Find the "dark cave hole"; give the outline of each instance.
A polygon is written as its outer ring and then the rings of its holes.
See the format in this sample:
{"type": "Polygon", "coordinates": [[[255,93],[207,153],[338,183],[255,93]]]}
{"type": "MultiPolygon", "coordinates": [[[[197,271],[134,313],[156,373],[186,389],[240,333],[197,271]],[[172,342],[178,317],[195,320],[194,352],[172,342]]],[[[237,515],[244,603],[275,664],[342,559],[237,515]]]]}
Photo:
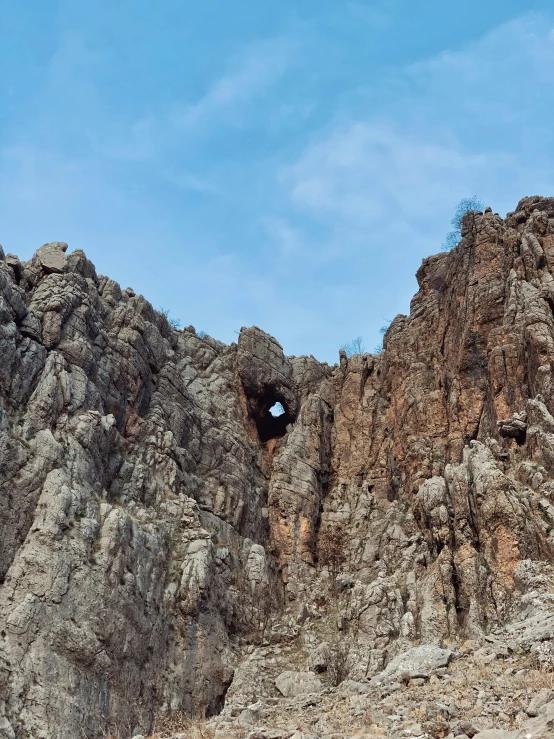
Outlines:
{"type": "Polygon", "coordinates": [[[220,690],[217,695],[213,697],[206,711],[206,718],[212,717],[220,714],[225,706],[225,702],[227,693],[232,681],[232,676],[231,678],[222,682],[220,690]]]}
{"type": "Polygon", "coordinates": [[[286,432],[286,427],[294,420],[288,410],[283,397],[272,389],[268,388],[253,402],[254,407],[252,414],[255,420],[260,440],[264,443],[274,438],[278,438],[284,436],[286,432]]]}
{"type": "Polygon", "coordinates": [[[462,629],[463,627],[470,609],[470,601],[462,586],[462,581],[459,573],[453,561],[452,563],[451,578],[455,599],[455,608],[458,624],[462,629]]]}
{"type": "Polygon", "coordinates": [[[526,442],[526,430],[522,430],[521,432],[514,437],[518,446],[523,446],[526,442]]]}

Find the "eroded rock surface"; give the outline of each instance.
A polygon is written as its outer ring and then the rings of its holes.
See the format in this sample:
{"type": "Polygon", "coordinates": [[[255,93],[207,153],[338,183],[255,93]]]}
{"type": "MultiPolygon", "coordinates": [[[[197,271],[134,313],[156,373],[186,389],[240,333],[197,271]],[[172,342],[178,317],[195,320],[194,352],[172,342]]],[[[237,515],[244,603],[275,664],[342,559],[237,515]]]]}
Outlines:
{"type": "MultiPolygon", "coordinates": [[[[237,344],[227,346],[188,327],[179,332],[141,296],[98,274],[83,253],[58,242],[41,247],[29,262],[0,253],[0,737],[103,737],[109,730],[148,735],[156,715],[239,713],[260,700],[281,701],[274,682],[280,674],[316,671],[325,691],[345,681],[363,686],[417,649],[455,652],[469,639],[474,643],[477,662],[487,643],[543,665],[554,663],[554,579],[551,568],[554,537],[554,198],[525,198],[504,220],[491,212],[465,218],[461,243],[452,251],[425,259],[417,275],[419,287],[408,316],[397,316],[386,333],[381,355],[344,356],[334,368],[307,357],[286,357],[277,341],[257,328],[242,329],[237,344]],[[280,402],[286,412],[276,419],[269,409],[280,402]]],[[[398,681],[441,679],[446,665],[428,673],[398,675],[398,681]]],[[[441,735],[448,720],[444,714],[429,716],[429,730],[441,735]]]]}
{"type": "Polygon", "coordinates": [[[303,672],[287,671],[280,674],[276,679],[275,684],[280,693],[287,698],[294,697],[304,694],[308,694],[319,693],[323,687],[320,680],[314,673],[308,672],[303,672]]]}

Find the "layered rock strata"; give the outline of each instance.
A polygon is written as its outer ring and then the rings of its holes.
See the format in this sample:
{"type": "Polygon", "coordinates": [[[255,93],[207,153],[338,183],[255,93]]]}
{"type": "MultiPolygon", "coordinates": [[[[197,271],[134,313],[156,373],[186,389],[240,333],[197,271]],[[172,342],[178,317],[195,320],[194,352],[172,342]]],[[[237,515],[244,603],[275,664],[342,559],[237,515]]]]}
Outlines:
{"type": "Polygon", "coordinates": [[[0,252],[0,737],[100,737],[113,729],[130,735],[151,731],[155,715],[176,711],[208,715],[220,712],[226,699],[246,701],[277,689],[272,681],[258,686],[244,654],[260,643],[296,645],[282,656],[282,671],[313,668],[326,680],[341,667],[341,677],[368,683],[400,655],[418,645],[449,646],[505,629],[522,649],[554,656],[554,611],[550,570],[554,541],[554,198],[525,198],[504,220],[491,212],[466,216],[459,246],[423,261],[409,316],[397,316],[386,333],[382,354],[345,356],[333,368],[310,357],[285,357],[279,343],[258,328],[242,329],[237,344],[227,346],[188,327],[178,331],[141,296],[98,274],[83,253],[58,242],[41,247],[28,263],[0,252]],[[269,409],[281,402],[285,414],[275,419],[269,409]]]}

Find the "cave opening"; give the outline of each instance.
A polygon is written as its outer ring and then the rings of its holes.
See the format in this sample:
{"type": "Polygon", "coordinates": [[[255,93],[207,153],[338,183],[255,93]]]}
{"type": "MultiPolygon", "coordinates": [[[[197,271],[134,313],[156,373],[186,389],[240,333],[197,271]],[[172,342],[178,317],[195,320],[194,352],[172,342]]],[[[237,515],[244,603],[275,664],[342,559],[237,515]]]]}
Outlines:
{"type": "Polygon", "coordinates": [[[263,392],[256,398],[252,404],[252,415],[255,420],[260,440],[264,443],[272,439],[284,436],[288,425],[294,421],[287,407],[284,397],[272,388],[265,388],[263,392]]]}
{"type": "Polygon", "coordinates": [[[222,681],[220,689],[213,697],[206,711],[206,719],[220,714],[223,710],[225,706],[226,695],[232,682],[232,676],[227,680],[222,681]]]}

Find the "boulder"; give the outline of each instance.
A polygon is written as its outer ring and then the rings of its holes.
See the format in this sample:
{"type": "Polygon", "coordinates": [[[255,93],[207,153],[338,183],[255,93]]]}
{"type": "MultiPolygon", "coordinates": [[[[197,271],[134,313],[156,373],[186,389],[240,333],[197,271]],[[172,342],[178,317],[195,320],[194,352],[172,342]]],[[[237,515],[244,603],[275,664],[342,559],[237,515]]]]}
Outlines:
{"type": "MultiPolygon", "coordinates": [[[[527,737],[532,737],[532,739],[552,739],[554,736],[554,699],[541,707],[538,711],[538,716],[525,723],[516,739],[527,739],[527,737]]],[[[476,736],[480,739],[484,738],[479,735],[476,736]]],[[[489,739],[486,737],[483,739],[489,739]]]]}
{"type": "Polygon", "coordinates": [[[61,242],[52,242],[42,246],[36,251],[36,256],[43,270],[48,273],[63,273],[67,265],[67,257],[65,253],[68,247],[67,243],[61,242]]]}
{"type": "Polygon", "coordinates": [[[391,660],[385,669],[372,678],[371,684],[375,685],[400,679],[429,678],[434,671],[447,666],[452,656],[451,650],[441,648],[431,645],[423,645],[409,650],[400,654],[391,660]]]}
{"type": "Polygon", "coordinates": [[[319,693],[322,689],[322,683],[315,673],[307,672],[285,671],[276,678],[275,684],[280,693],[287,698],[295,697],[302,694],[319,693]]]}
{"type": "Polygon", "coordinates": [[[554,691],[548,688],[542,688],[533,698],[526,709],[526,713],[531,717],[535,717],[538,716],[540,709],[554,698],[554,691]]]}

